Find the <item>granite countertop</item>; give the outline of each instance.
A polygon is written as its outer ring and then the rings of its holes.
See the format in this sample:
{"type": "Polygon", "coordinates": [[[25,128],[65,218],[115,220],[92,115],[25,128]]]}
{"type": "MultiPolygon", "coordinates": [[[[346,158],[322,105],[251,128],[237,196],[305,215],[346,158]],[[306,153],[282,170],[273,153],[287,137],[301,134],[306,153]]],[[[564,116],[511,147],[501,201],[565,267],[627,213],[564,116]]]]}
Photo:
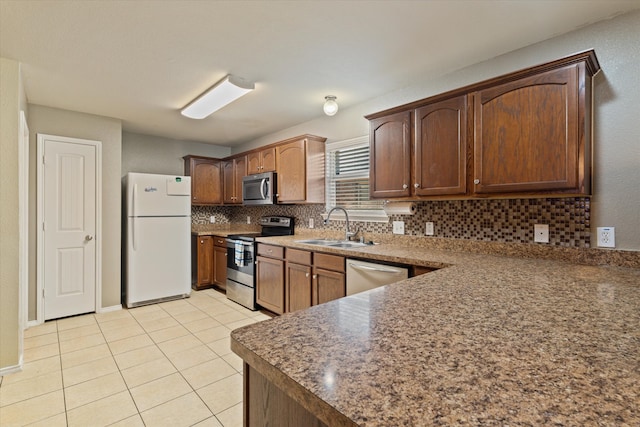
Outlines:
{"type": "MultiPolygon", "coordinates": [[[[232,331],[232,350],[328,425],[399,426],[446,425],[640,425],[640,269],[581,265],[549,260],[517,258],[386,244],[348,251],[331,249],[321,251],[443,268],[430,273],[232,331]]],[[[281,238],[266,238],[261,241],[314,250],[318,247],[294,243],[300,236],[281,238]]]]}

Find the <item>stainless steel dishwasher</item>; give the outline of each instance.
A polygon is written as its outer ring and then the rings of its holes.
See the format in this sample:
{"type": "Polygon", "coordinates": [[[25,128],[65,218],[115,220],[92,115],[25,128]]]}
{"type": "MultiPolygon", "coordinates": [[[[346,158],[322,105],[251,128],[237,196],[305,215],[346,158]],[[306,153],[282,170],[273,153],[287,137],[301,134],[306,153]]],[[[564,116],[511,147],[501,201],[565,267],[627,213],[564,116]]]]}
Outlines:
{"type": "Polygon", "coordinates": [[[404,268],[373,263],[352,259],[346,259],[346,294],[351,295],[378,287],[397,282],[408,278],[408,269],[404,268]]]}

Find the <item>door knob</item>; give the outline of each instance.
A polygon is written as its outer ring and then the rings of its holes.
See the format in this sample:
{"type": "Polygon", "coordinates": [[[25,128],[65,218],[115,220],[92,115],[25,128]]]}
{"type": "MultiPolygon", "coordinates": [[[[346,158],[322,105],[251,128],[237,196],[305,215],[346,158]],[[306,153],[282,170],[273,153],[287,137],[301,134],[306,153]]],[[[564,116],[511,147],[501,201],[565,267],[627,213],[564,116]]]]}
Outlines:
{"type": "Polygon", "coordinates": [[[93,238],[94,237],[90,235],[86,235],[85,238],[86,241],[91,241],[93,238]]]}

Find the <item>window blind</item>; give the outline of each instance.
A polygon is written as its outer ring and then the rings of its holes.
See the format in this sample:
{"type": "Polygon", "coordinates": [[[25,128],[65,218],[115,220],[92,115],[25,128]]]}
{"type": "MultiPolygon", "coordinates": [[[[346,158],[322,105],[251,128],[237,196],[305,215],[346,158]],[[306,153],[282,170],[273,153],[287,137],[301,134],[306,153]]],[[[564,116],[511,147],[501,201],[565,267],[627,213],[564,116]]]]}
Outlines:
{"type": "Polygon", "coordinates": [[[382,209],[382,201],[369,199],[369,144],[361,142],[361,137],[354,144],[337,144],[327,149],[327,209],[337,206],[341,206],[349,210],[375,210],[382,209]]]}

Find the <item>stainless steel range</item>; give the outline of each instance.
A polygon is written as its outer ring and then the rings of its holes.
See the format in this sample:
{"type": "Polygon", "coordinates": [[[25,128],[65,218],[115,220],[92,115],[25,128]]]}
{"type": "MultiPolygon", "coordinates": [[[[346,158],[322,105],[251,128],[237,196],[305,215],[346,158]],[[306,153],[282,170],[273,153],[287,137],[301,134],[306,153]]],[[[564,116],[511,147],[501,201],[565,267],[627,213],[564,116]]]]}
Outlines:
{"type": "Polygon", "coordinates": [[[294,217],[266,216],[260,218],[261,232],[257,233],[246,233],[227,236],[227,271],[226,292],[227,298],[252,310],[257,310],[256,299],[255,269],[256,237],[294,235],[294,217]]]}

